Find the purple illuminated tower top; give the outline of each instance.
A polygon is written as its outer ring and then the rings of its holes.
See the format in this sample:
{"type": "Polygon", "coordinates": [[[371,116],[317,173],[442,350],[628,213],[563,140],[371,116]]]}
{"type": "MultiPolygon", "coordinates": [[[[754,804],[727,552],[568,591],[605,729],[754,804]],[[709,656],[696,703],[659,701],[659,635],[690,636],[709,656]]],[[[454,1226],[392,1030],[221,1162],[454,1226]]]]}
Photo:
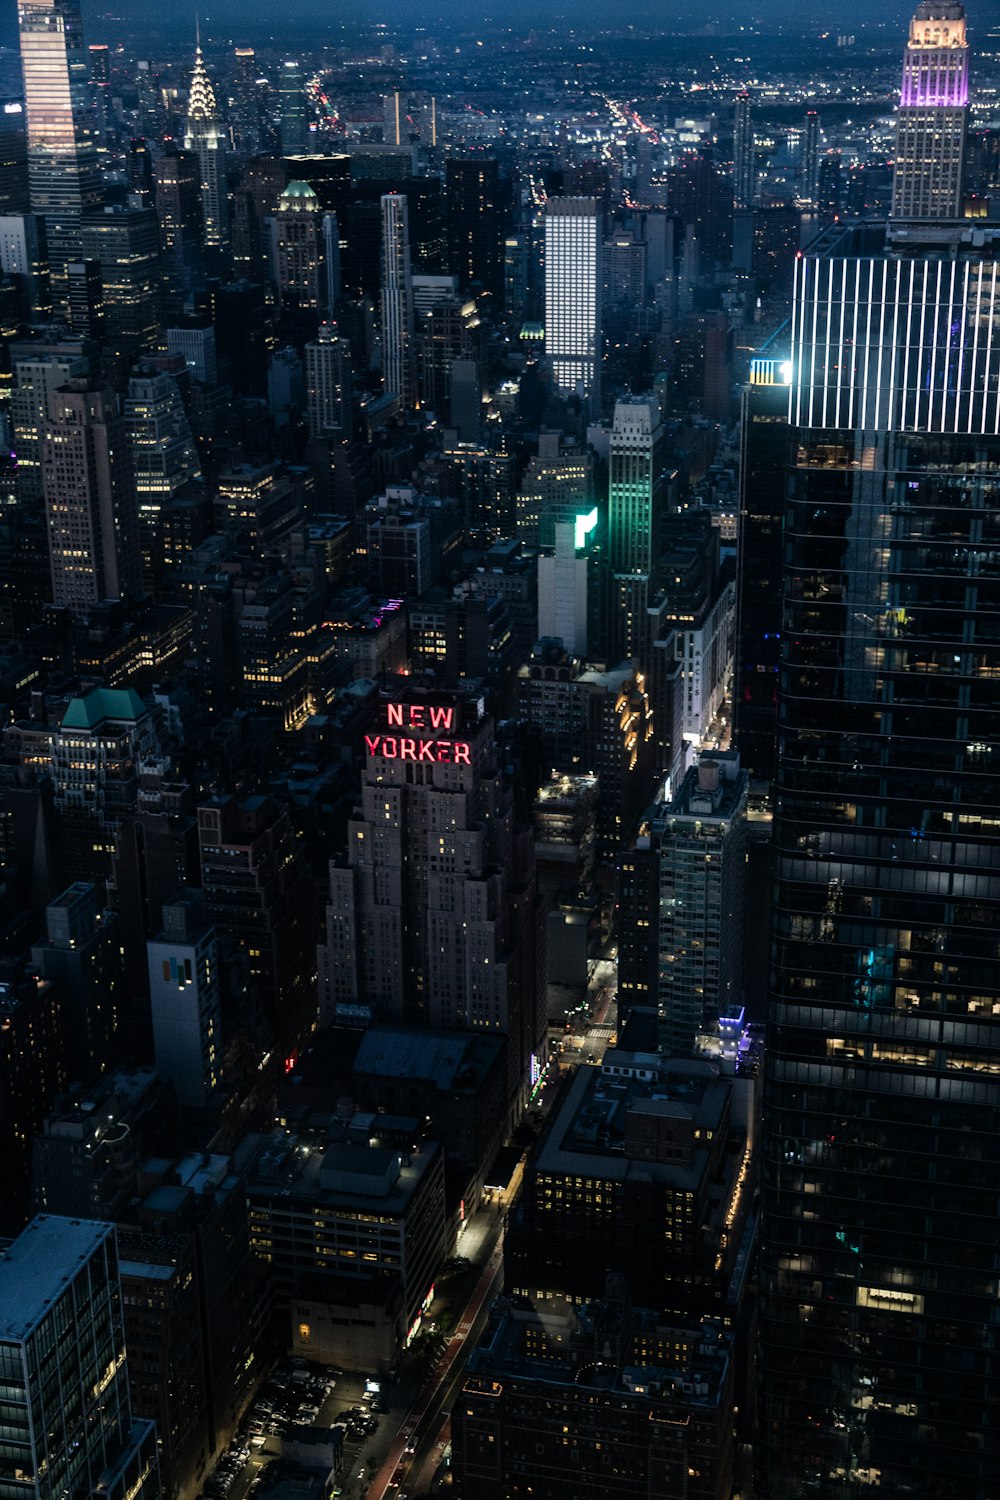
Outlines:
{"type": "Polygon", "coordinates": [[[897,134],[892,214],[896,219],[929,219],[952,218],[960,216],[968,97],[968,47],[964,6],[954,0],[923,0],[911,21],[908,41],[904,55],[897,134]]]}

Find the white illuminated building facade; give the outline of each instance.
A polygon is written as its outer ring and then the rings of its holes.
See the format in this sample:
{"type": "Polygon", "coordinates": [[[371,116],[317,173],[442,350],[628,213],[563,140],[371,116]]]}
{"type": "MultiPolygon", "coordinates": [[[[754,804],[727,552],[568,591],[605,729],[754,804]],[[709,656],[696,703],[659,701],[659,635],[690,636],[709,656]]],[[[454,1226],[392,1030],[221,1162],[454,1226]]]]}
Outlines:
{"type": "Polygon", "coordinates": [[[412,408],[416,397],[416,382],[414,336],[414,308],[409,239],[407,199],[402,195],[393,193],[381,197],[381,294],[383,385],[385,392],[399,396],[403,409],[412,408]]]}
{"type": "Polygon", "coordinates": [[[545,207],[545,325],[546,353],[556,390],[565,395],[578,395],[594,406],[599,402],[600,390],[602,273],[601,258],[603,239],[601,206],[596,198],[551,198],[545,207]]]}

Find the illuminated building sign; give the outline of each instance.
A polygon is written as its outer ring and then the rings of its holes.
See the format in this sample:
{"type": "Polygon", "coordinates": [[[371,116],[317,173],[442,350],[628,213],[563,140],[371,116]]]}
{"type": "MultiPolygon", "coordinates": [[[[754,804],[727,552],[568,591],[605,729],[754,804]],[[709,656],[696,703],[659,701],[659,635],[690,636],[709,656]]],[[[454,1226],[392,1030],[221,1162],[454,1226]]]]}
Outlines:
{"type": "Polygon", "coordinates": [[[583,549],[586,544],[586,539],[595,528],[598,520],[598,510],[596,506],[588,513],[575,515],[575,547],[578,551],[583,549]]]}
{"type": "Polygon", "coordinates": [[[437,763],[471,764],[471,746],[469,742],[449,737],[456,727],[457,713],[456,708],[436,705],[401,703],[390,703],[387,707],[387,729],[400,732],[364,736],[369,757],[437,763]]]}

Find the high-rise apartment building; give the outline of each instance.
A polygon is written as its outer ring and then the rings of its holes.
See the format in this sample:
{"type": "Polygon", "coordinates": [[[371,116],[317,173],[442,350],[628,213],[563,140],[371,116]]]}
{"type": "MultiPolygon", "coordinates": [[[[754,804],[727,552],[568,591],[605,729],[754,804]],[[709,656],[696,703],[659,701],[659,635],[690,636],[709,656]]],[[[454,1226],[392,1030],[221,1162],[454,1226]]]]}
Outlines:
{"type": "Polygon", "coordinates": [[[19,0],[19,27],[27,129],[28,172],[31,210],[44,222],[48,257],[56,302],[62,303],[66,263],[81,259],[81,226],[83,218],[100,208],[101,185],[94,117],[89,96],[87,54],[83,41],[80,0],[19,0]]]}
{"type": "Polygon", "coordinates": [[[193,153],[199,163],[202,222],[205,246],[212,248],[227,245],[230,237],[225,135],[212,84],[204,64],[200,44],[197,49],[188,98],[183,146],[185,151],[193,153]]]}
{"type": "Polygon", "coordinates": [[[877,1486],[887,1495],[988,1495],[995,1489],[1000,1440],[995,1421],[996,1192],[1000,887],[996,773],[1000,608],[992,509],[1000,447],[996,400],[1000,370],[999,235],[982,224],[834,227],[797,262],[791,353],[792,468],[783,511],[783,599],[774,838],[774,904],[764,1140],[760,1496],[781,1500],[808,1494],[858,1500],[877,1486]]]}
{"type": "Polygon", "coordinates": [[[549,198],[545,208],[545,349],[556,391],[564,395],[577,395],[594,407],[599,403],[602,349],[602,289],[603,207],[597,198],[549,198]]]}
{"type": "Polygon", "coordinates": [[[746,895],[746,805],[748,777],[733,752],[702,755],[698,765],[690,768],[670,804],[660,804],[649,831],[658,850],[660,875],[656,913],[659,970],[658,1003],[660,1051],[667,1055],[690,1056],[700,1035],[718,1035],[720,1018],[737,1015],[743,1004],[744,911],[746,895]]]}
{"type": "Polygon", "coordinates": [[[50,394],[47,424],[41,446],[42,484],[48,527],[53,602],[81,618],[96,604],[109,599],[138,599],[142,590],[138,511],[125,422],[112,391],[91,386],[86,380],[76,380],[50,394]]]}
{"type": "Polygon", "coordinates": [[[321,1017],[328,1023],[367,1024],[373,1019],[488,1032],[508,1039],[508,1106],[519,1114],[543,1059],[546,1030],[542,911],[537,899],[531,833],[514,825],[512,790],[498,762],[492,721],[480,700],[465,693],[428,694],[416,688],[386,702],[379,730],[366,736],[366,760],[361,805],[349,825],[347,860],[331,863],[325,946],[320,955],[321,1017]]]}
{"type": "Polygon", "coordinates": [[[752,208],[756,189],[756,173],[754,149],[754,137],[750,96],[744,92],[737,96],[735,103],[734,124],[733,206],[738,209],[752,208]]]}
{"type": "Polygon", "coordinates": [[[956,0],[921,0],[911,21],[905,54],[896,133],[896,155],[893,181],[892,216],[899,219],[936,219],[957,217],[961,211],[968,105],[968,70],[969,54],[964,6],[956,0]]]}
{"type": "Polygon", "coordinates": [[[820,118],[817,110],[811,110],[806,113],[803,129],[799,189],[798,199],[800,203],[809,208],[818,208],[820,132],[820,118]]]}
{"type": "Polygon", "coordinates": [[[386,392],[399,396],[404,410],[413,406],[416,396],[416,379],[414,337],[414,307],[411,270],[407,199],[401,194],[392,193],[381,196],[381,249],[382,265],[381,294],[383,385],[386,392]]]}
{"type": "Polygon", "coordinates": [[[609,452],[608,556],[611,575],[611,597],[607,630],[610,657],[615,660],[636,659],[648,668],[649,626],[647,612],[662,549],[662,526],[667,497],[666,476],[666,444],[657,401],[651,396],[616,402],[609,452]]]}
{"type": "Polygon", "coordinates": [[[85,1500],[96,1493],[114,1500],[156,1500],[160,1493],[155,1431],[151,1421],[132,1422],[115,1233],[111,1224],[40,1215],[0,1254],[0,1368],[4,1376],[9,1471],[0,1476],[0,1494],[7,1500],[85,1500]]]}

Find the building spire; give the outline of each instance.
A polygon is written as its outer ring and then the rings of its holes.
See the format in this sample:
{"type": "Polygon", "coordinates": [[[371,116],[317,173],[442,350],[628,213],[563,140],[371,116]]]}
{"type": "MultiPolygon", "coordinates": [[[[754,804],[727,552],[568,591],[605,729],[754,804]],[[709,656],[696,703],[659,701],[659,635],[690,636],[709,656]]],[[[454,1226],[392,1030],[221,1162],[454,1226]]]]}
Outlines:
{"type": "Polygon", "coordinates": [[[217,120],[218,114],[214,91],[204,63],[200,42],[200,21],[196,16],[196,52],[188,103],[187,116],[188,120],[217,120]]]}

